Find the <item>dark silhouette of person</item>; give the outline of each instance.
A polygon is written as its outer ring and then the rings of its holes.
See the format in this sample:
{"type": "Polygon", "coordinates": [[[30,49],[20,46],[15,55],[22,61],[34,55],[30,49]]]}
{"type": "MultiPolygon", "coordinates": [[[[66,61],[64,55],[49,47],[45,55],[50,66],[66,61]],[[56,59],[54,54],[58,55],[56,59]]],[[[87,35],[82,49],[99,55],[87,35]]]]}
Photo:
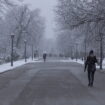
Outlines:
{"type": "Polygon", "coordinates": [[[92,49],[89,53],[89,55],[86,60],[85,65],[85,70],[84,70],[85,72],[87,68],[88,75],[88,79],[89,83],[88,85],[89,87],[93,87],[94,77],[94,76],[96,69],[96,63],[98,63],[96,56],[94,55],[94,51],[92,49]]]}
{"type": "Polygon", "coordinates": [[[34,53],[34,60],[36,57],[36,53],[34,53]]]}
{"type": "Polygon", "coordinates": [[[43,55],[44,63],[46,60],[47,54],[45,52],[43,55]]]}

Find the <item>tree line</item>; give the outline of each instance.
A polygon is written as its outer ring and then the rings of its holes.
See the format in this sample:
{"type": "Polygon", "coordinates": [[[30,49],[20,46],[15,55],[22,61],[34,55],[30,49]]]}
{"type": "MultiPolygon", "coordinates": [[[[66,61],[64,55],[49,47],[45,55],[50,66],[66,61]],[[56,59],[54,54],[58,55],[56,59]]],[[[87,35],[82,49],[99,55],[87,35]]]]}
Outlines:
{"type": "Polygon", "coordinates": [[[40,42],[42,39],[44,34],[45,28],[45,19],[41,15],[40,9],[30,10],[29,6],[24,4],[23,5],[17,4],[12,2],[8,0],[0,0],[0,58],[3,59],[4,62],[10,60],[11,44],[11,36],[9,35],[13,34],[15,35],[14,38],[14,57],[16,60],[24,57],[24,40],[28,41],[27,42],[27,57],[31,56],[32,52],[32,48],[34,51],[38,51],[40,46],[40,42]]]}
{"type": "MultiPolygon", "coordinates": [[[[59,25],[59,29],[60,31],[59,34],[62,33],[61,29],[62,30],[67,33],[67,31],[71,31],[70,32],[68,35],[72,36],[74,38],[73,42],[78,43],[80,45],[81,51],[82,52],[84,53],[84,58],[86,59],[87,52],[91,49],[94,49],[96,53],[100,60],[100,69],[102,69],[102,64],[104,57],[104,47],[105,39],[104,41],[105,31],[105,1],[103,0],[58,0],[58,4],[55,11],[56,11],[56,18],[57,22],[59,25]]],[[[69,42],[69,45],[72,45],[70,39],[72,40],[72,38],[70,38],[68,39],[66,34],[64,34],[65,38],[67,42],[65,43],[69,42]]],[[[62,36],[59,35],[58,38],[59,40],[59,36],[63,42],[64,38],[61,38],[62,36]]],[[[62,45],[62,43],[58,44],[61,45],[62,45]]]]}

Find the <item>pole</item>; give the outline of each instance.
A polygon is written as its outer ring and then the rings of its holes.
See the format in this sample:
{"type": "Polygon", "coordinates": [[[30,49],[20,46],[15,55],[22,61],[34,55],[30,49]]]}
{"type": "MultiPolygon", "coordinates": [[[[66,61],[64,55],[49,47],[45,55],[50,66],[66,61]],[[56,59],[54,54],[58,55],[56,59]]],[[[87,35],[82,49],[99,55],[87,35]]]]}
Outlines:
{"type": "Polygon", "coordinates": [[[33,43],[32,45],[32,61],[34,57],[33,48],[33,43]]]}
{"type": "Polygon", "coordinates": [[[26,49],[26,40],[24,41],[25,45],[25,62],[27,62],[27,58],[26,49]]]}
{"type": "Polygon", "coordinates": [[[103,56],[103,39],[101,37],[100,44],[100,67],[101,71],[103,68],[102,68],[103,56]]]}
{"type": "Polygon", "coordinates": [[[11,37],[11,66],[13,66],[13,41],[14,37],[12,35],[11,37]]]}
{"type": "Polygon", "coordinates": [[[78,44],[76,42],[76,62],[78,58],[78,44]]]}
{"type": "Polygon", "coordinates": [[[85,50],[84,61],[86,61],[87,51],[86,39],[85,37],[85,50]]]}
{"type": "Polygon", "coordinates": [[[73,46],[71,46],[71,59],[73,59],[73,46]]]}

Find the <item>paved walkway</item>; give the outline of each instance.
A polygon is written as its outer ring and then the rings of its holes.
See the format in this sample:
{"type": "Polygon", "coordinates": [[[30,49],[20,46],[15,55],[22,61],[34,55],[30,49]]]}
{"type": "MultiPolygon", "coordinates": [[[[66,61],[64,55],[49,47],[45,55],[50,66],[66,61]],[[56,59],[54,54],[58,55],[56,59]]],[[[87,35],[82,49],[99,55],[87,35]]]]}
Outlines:
{"type": "Polygon", "coordinates": [[[44,63],[43,62],[26,64],[27,65],[22,66],[10,71],[0,74],[0,105],[105,105],[105,83],[104,85],[105,78],[105,74],[104,74],[100,72],[96,72],[96,76],[95,83],[93,88],[89,88],[87,85],[87,74],[83,72],[83,66],[76,63],[62,62],[55,62],[52,61],[44,63]]]}

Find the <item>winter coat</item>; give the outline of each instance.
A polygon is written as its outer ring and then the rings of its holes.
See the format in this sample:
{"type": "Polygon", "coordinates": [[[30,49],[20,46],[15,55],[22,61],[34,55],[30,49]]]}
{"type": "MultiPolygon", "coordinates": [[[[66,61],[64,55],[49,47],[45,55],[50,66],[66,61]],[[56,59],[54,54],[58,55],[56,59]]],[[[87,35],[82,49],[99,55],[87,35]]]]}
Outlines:
{"type": "Polygon", "coordinates": [[[44,60],[45,59],[46,59],[47,54],[45,52],[43,55],[44,60]]]}
{"type": "Polygon", "coordinates": [[[92,72],[96,71],[96,64],[94,63],[98,63],[97,58],[96,60],[96,56],[88,56],[86,61],[85,64],[85,70],[87,68],[88,71],[94,71],[92,72]]]}

